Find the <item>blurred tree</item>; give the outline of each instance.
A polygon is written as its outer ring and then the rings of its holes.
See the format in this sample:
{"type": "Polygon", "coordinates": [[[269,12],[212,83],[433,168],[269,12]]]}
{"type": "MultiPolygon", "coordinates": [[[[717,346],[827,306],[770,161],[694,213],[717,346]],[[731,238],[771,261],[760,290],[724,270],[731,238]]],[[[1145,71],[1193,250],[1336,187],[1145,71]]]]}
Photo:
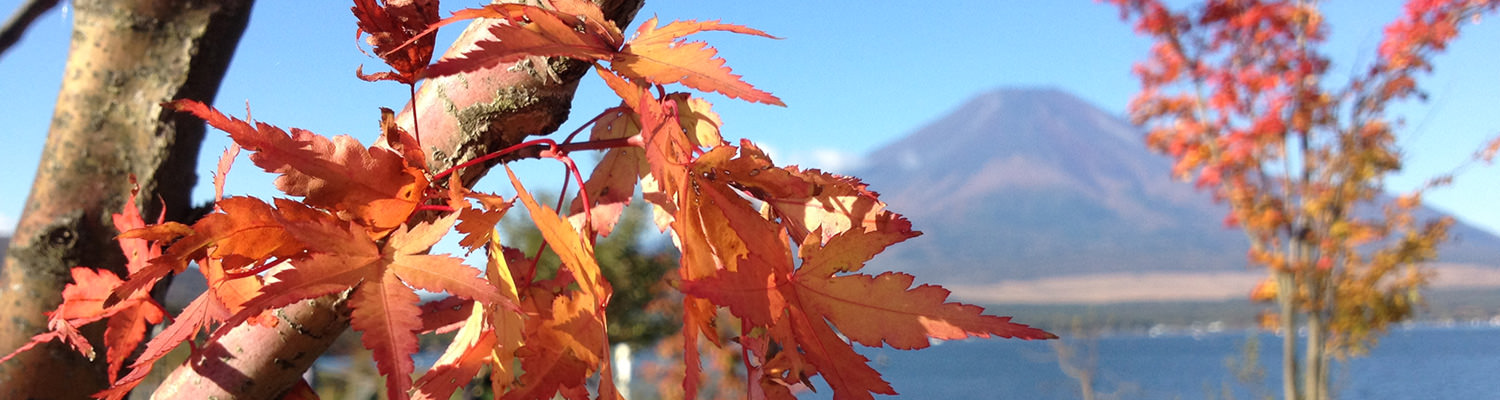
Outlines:
{"type": "Polygon", "coordinates": [[[1419,95],[1414,75],[1431,69],[1428,60],[1456,35],[1461,23],[1497,6],[1493,0],[1414,0],[1407,3],[1404,16],[1389,25],[1373,65],[1340,87],[1325,75],[1330,62],[1319,49],[1328,29],[1315,1],[1269,0],[1208,0],[1186,11],[1172,11],[1158,0],[1112,0],[1127,18],[1135,17],[1138,31],[1156,40],[1149,59],[1135,68],[1144,88],[1130,107],[1136,122],[1148,125],[1147,145],[1176,159],[1174,174],[1194,181],[1232,209],[1226,222],[1241,227],[1252,245],[1250,262],[1267,268],[1271,277],[1255,290],[1255,298],[1277,303],[1277,316],[1264,321],[1283,330],[1283,387],[1284,399],[1327,399],[1329,358],[1363,352],[1389,324],[1409,318],[1430,273],[1418,263],[1432,258],[1452,219],[1421,223],[1412,215],[1421,205],[1420,191],[1390,201],[1383,197],[1383,178],[1401,168],[1400,151],[1395,142],[1395,129],[1401,125],[1386,114],[1389,104],[1419,95]],[[1306,331],[1302,360],[1298,360],[1295,332],[1306,331]]]}

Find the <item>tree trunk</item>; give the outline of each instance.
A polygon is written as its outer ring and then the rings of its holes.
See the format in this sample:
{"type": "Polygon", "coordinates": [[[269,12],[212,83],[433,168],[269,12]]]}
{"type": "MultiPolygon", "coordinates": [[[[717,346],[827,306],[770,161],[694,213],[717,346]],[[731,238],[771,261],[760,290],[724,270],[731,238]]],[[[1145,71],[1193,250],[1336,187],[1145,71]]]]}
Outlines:
{"type": "Polygon", "coordinates": [[[1326,398],[1325,388],[1321,386],[1322,377],[1326,372],[1326,365],[1323,361],[1325,350],[1324,338],[1326,337],[1323,317],[1320,312],[1310,312],[1307,317],[1307,331],[1305,350],[1305,367],[1303,379],[1304,391],[1304,398],[1308,400],[1322,400],[1326,398]]]}
{"type": "Polygon", "coordinates": [[[1282,335],[1282,374],[1283,400],[1295,400],[1300,398],[1297,385],[1298,373],[1298,361],[1296,357],[1296,337],[1297,331],[1295,314],[1294,313],[1295,285],[1292,273],[1288,271],[1274,271],[1277,282],[1277,291],[1276,300],[1278,307],[1280,328],[1282,335]]]}
{"type": "MultiPolygon", "coordinates": [[[[195,181],[196,159],[204,133],[202,122],[186,115],[162,111],[159,103],[178,98],[212,99],[248,19],[251,0],[76,0],[71,48],[53,119],[38,172],[0,274],[0,330],[0,349],[13,350],[47,328],[44,313],[60,304],[62,287],[69,281],[68,269],[77,265],[108,269],[122,275],[124,258],[115,242],[110,213],[119,212],[130,190],[129,175],[136,175],[143,191],[139,199],[149,217],[166,210],[168,220],[181,220],[191,212],[190,193],[195,181]]],[[[102,356],[91,362],[56,342],[22,354],[0,366],[0,398],[83,398],[107,386],[102,356]]],[[[94,326],[92,339],[100,338],[102,327],[94,326]]]]}
{"type": "MultiPolygon", "coordinates": [[[[434,172],[525,140],[528,135],[543,135],[553,132],[567,119],[578,80],[587,72],[587,63],[556,59],[546,66],[551,72],[539,72],[526,67],[514,68],[514,63],[468,73],[428,80],[419,89],[415,104],[409,104],[398,118],[406,130],[414,130],[411,122],[413,113],[419,116],[421,140],[434,172]]],[[[258,349],[260,360],[286,359],[308,349],[326,349],[328,343],[316,344],[322,338],[306,335],[282,335],[266,332],[272,329],[247,324],[221,337],[218,347],[258,349]],[[262,341],[273,337],[284,343],[273,348],[265,348],[262,341]]],[[[311,321],[335,321],[328,332],[342,332],[349,325],[340,308],[320,307],[297,313],[289,322],[306,325],[311,321]]],[[[215,368],[196,368],[189,363],[177,368],[155,395],[173,394],[170,382],[217,382],[215,368]]],[[[644,0],[595,0],[603,8],[605,16],[621,26],[628,25],[642,5],[644,0]]],[[[457,54],[482,38],[492,23],[480,20],[471,24],[449,50],[447,54],[457,54]]],[[[301,368],[268,369],[261,379],[275,379],[288,385],[295,383],[307,366],[301,368]]],[[[474,167],[461,175],[466,186],[470,186],[489,168],[474,167]]],[[[288,388],[257,384],[257,393],[280,393],[288,388]]],[[[233,387],[223,392],[198,391],[193,394],[222,393],[237,393],[233,387]]],[[[220,368],[241,368],[236,365],[220,364],[220,368]]],[[[495,1],[500,3],[521,1],[495,1]]]]}

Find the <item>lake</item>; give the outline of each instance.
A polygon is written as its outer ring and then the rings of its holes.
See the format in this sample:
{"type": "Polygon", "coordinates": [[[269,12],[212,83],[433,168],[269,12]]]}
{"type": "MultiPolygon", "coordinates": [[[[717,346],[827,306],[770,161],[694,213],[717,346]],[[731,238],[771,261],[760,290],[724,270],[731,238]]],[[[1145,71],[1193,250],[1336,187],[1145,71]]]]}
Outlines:
{"type": "MultiPolygon", "coordinates": [[[[1280,399],[1280,337],[1267,333],[1219,332],[1215,333],[1114,336],[1097,339],[1096,391],[1102,399],[1222,399],[1224,385],[1228,384],[1235,399],[1255,399],[1255,387],[1280,399]],[[1243,385],[1234,376],[1225,360],[1244,357],[1244,345],[1252,336],[1260,342],[1260,363],[1267,378],[1261,385],[1243,385]]],[[[1500,397],[1500,327],[1477,325],[1412,326],[1390,331],[1368,355],[1337,365],[1332,373],[1337,398],[1357,400],[1456,399],[1479,399],[1500,397]]],[[[972,340],[948,342],[916,352],[866,348],[862,351],[902,395],[893,398],[930,399],[1079,399],[1079,384],[1062,372],[1048,343],[1010,340],[972,340]]],[[[819,393],[802,393],[801,399],[831,399],[826,383],[817,381],[819,393]]]]}

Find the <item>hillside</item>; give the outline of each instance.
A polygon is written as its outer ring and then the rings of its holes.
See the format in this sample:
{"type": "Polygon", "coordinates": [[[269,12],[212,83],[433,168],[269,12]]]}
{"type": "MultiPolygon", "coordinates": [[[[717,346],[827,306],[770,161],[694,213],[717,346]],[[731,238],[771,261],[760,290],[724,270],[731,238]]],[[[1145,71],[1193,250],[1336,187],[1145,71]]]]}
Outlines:
{"type": "MultiPolygon", "coordinates": [[[[1006,281],[1101,275],[1128,276],[1135,274],[1236,274],[1246,272],[1246,240],[1240,232],[1222,225],[1226,209],[1189,184],[1170,180],[1168,159],[1145,149],[1140,132],[1127,122],[1069,94],[1053,89],[1004,89],[981,94],[946,115],[869,155],[866,159],[883,161],[852,172],[881,194],[894,210],[906,214],[925,235],[893,248],[875,260],[876,266],[913,272],[929,281],[978,285],[1006,281]]],[[[1500,237],[1461,224],[1453,230],[1459,241],[1445,249],[1444,262],[1500,267],[1500,237]]]]}

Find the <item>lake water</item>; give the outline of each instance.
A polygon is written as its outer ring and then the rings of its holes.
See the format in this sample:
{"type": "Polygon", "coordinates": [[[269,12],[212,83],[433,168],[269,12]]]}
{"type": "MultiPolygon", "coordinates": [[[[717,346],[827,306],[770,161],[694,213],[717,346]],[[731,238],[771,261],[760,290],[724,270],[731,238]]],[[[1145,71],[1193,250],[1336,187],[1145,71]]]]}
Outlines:
{"type": "MultiPolygon", "coordinates": [[[[1115,336],[1096,339],[1098,359],[1095,388],[1101,399],[1222,399],[1226,383],[1236,399],[1254,399],[1254,386],[1280,398],[1280,338],[1265,333],[1222,332],[1195,335],[1115,336]],[[1242,357],[1245,342],[1253,336],[1260,342],[1260,365],[1265,368],[1265,383],[1250,386],[1239,382],[1226,364],[1226,359],[1242,357]]],[[[1337,398],[1354,400],[1461,399],[1500,399],[1500,328],[1486,325],[1413,328],[1397,329],[1387,334],[1370,354],[1336,366],[1332,374],[1337,398]]],[[[1078,383],[1060,370],[1048,343],[1011,340],[968,340],[944,343],[918,352],[868,348],[863,351],[901,395],[894,398],[928,399],[1080,399],[1078,383]]],[[[819,392],[800,395],[802,399],[831,399],[825,383],[817,381],[819,392]]]]}

